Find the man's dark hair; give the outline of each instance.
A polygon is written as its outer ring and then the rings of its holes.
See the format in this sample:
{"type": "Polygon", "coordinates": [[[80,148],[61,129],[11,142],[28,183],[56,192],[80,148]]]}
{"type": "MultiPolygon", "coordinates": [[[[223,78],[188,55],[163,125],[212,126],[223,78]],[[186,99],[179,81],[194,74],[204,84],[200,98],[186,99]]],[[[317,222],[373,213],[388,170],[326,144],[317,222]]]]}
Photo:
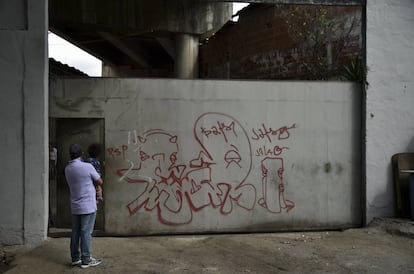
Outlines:
{"type": "Polygon", "coordinates": [[[100,144],[91,144],[88,148],[88,153],[89,157],[94,158],[98,158],[101,153],[101,148],[100,144]]]}
{"type": "Polygon", "coordinates": [[[69,147],[69,151],[70,157],[72,160],[78,158],[82,156],[83,150],[81,145],[79,144],[73,144],[69,147]]]}

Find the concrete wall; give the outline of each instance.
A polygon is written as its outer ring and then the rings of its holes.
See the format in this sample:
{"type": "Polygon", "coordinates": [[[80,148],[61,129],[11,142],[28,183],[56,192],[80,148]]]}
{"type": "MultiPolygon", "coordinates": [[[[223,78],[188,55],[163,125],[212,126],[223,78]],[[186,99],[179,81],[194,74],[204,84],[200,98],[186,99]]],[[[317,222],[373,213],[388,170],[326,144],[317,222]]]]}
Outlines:
{"type": "Polygon", "coordinates": [[[1,157],[0,162],[1,169],[0,192],[0,244],[38,244],[46,238],[48,213],[47,176],[47,53],[47,0],[19,0],[17,1],[0,1],[0,73],[0,87],[2,98],[0,102],[0,123],[2,127],[0,134],[1,145],[0,150],[1,157]]]}
{"type": "Polygon", "coordinates": [[[367,191],[366,195],[367,223],[374,217],[394,216],[394,209],[393,188],[390,159],[393,154],[414,151],[414,82],[413,78],[414,64],[414,2],[410,0],[398,0],[394,1],[380,0],[367,0],[367,76],[366,117],[366,184],[367,191]]]}
{"type": "Polygon", "coordinates": [[[348,83],[330,82],[279,82],[158,80],[138,79],[53,79],[50,84],[50,118],[105,118],[105,228],[108,233],[121,234],[176,233],[242,231],[275,231],[299,229],[342,228],[361,225],[361,170],[360,151],[361,92],[359,86],[348,83]]]}

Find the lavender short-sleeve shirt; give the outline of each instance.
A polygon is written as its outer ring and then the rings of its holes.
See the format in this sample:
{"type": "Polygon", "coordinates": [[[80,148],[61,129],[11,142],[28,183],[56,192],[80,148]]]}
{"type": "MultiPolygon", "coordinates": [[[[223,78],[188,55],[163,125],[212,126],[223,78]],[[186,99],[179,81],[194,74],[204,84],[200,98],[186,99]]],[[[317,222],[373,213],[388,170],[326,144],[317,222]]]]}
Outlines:
{"type": "Polygon", "coordinates": [[[93,182],[99,179],[100,176],[95,169],[90,163],[86,163],[77,158],[69,162],[65,169],[65,173],[66,179],[70,189],[71,197],[71,211],[73,215],[89,214],[94,212],[97,210],[96,199],[96,191],[93,182]]]}

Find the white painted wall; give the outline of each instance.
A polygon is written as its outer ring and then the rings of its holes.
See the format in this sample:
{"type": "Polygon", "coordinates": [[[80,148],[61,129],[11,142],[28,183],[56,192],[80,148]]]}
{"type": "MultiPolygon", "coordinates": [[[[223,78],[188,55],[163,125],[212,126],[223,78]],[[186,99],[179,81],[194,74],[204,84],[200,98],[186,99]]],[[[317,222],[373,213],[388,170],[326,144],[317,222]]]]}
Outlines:
{"type": "Polygon", "coordinates": [[[330,82],[278,82],[122,79],[91,79],[85,80],[53,79],[50,85],[50,116],[56,118],[105,118],[106,157],[105,176],[105,230],[109,233],[123,234],[176,233],[240,231],[276,231],[298,229],[342,228],[359,226],[361,222],[361,185],[360,106],[361,92],[359,86],[350,83],[330,82]]]}
{"type": "Polygon", "coordinates": [[[366,102],[366,194],[367,222],[371,221],[373,217],[394,217],[394,193],[390,160],[392,155],[402,152],[414,152],[414,6],[414,2],[410,0],[367,0],[367,80],[368,84],[366,102]]]}
{"type": "Polygon", "coordinates": [[[47,178],[47,108],[47,52],[46,48],[47,22],[47,6],[45,0],[19,0],[3,2],[0,12],[0,89],[2,97],[0,101],[0,123],[2,127],[0,134],[0,155],[1,176],[0,185],[0,244],[18,244],[35,245],[46,239],[48,211],[47,178]]]}

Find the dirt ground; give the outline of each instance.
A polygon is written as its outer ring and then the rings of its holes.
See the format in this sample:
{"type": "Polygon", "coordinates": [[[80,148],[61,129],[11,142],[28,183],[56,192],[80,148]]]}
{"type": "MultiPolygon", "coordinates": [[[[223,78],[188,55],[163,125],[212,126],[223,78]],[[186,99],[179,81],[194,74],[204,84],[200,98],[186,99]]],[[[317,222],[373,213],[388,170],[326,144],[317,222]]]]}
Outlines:
{"type": "Polygon", "coordinates": [[[379,226],[341,231],[332,231],[297,233],[280,233],[180,236],[136,237],[94,237],[92,242],[93,256],[104,259],[101,265],[85,269],[69,266],[69,237],[49,238],[44,244],[31,250],[17,249],[13,247],[3,248],[0,254],[2,259],[1,273],[139,273],[376,273],[414,273],[414,238],[391,234],[379,226]]]}

